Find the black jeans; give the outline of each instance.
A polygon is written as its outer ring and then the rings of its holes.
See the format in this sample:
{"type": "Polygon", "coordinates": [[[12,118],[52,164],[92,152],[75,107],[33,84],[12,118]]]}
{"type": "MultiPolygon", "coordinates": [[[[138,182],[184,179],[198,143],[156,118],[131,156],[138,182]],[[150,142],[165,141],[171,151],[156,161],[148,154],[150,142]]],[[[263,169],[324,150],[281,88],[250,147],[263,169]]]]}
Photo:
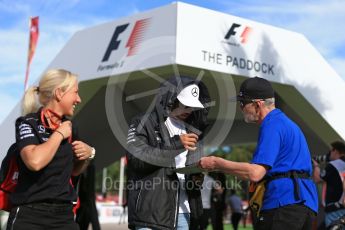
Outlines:
{"type": "Polygon", "coordinates": [[[7,230],[32,230],[30,229],[39,230],[79,230],[79,226],[74,220],[74,215],[72,209],[73,208],[72,204],[34,204],[32,205],[25,205],[13,208],[12,209],[9,216],[7,226],[7,230]]]}
{"type": "Polygon", "coordinates": [[[255,230],[310,230],[312,226],[312,221],[315,216],[315,214],[312,210],[305,206],[301,204],[292,204],[294,205],[289,205],[274,209],[265,211],[261,211],[259,216],[255,225],[255,230]]]}
{"type": "Polygon", "coordinates": [[[97,209],[95,203],[91,201],[86,201],[88,202],[81,203],[81,204],[78,210],[77,209],[76,222],[79,224],[80,230],[87,230],[90,222],[92,225],[92,229],[95,230],[100,230],[100,222],[99,224],[97,209]]]}
{"type": "Polygon", "coordinates": [[[238,226],[240,221],[242,217],[242,213],[232,213],[231,218],[231,222],[233,226],[234,230],[238,230],[238,226]]]}
{"type": "Polygon", "coordinates": [[[203,214],[200,219],[200,223],[199,223],[200,228],[197,228],[201,230],[206,230],[208,226],[209,222],[209,220],[211,217],[211,209],[203,209],[203,214]]]}

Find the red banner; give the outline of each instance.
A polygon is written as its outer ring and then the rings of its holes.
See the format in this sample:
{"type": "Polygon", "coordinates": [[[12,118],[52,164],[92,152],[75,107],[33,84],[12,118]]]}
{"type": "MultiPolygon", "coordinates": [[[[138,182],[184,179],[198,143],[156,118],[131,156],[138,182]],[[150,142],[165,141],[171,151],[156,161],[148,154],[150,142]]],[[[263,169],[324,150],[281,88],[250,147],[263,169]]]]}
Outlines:
{"type": "Polygon", "coordinates": [[[30,18],[30,27],[29,25],[30,30],[29,47],[28,52],[28,56],[26,72],[24,87],[24,90],[26,90],[28,81],[30,65],[34,54],[35,52],[36,47],[39,35],[39,17],[32,17],[34,18],[30,18]]]}

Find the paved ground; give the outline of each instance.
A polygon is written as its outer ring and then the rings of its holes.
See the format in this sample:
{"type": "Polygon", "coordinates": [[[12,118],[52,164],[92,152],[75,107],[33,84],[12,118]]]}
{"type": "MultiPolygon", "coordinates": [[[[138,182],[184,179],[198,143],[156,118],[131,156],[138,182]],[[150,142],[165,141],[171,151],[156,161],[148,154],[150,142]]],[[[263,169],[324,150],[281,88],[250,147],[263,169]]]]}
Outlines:
{"type": "MultiPolygon", "coordinates": [[[[102,230],[128,230],[127,224],[103,224],[101,227],[102,230]]],[[[239,230],[251,230],[253,229],[251,225],[247,225],[247,228],[244,228],[241,223],[239,227],[239,230]]],[[[224,229],[227,230],[231,230],[233,229],[231,225],[230,227],[230,224],[224,224],[224,229]]],[[[208,227],[208,230],[212,230],[212,228],[210,224],[208,227]]],[[[89,228],[89,230],[92,230],[92,228],[89,228]]]]}
{"type": "MultiPolygon", "coordinates": [[[[104,230],[128,230],[127,224],[103,224],[102,226],[101,224],[101,229],[104,230]]],[[[92,230],[92,227],[90,227],[89,230],[92,230]]]]}

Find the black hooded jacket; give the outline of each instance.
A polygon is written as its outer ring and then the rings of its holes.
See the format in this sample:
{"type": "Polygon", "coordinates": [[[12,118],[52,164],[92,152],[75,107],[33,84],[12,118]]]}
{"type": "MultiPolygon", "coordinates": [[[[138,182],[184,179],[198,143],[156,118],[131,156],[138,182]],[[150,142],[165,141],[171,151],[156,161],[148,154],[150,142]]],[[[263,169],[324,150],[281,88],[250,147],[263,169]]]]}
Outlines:
{"type": "MultiPolygon", "coordinates": [[[[128,190],[128,214],[129,228],[134,230],[135,226],[145,227],[149,227],[157,229],[175,229],[177,220],[179,200],[179,181],[175,171],[175,157],[185,150],[178,135],[171,138],[167,129],[164,123],[180,91],[188,85],[195,84],[199,85],[199,99],[205,108],[194,110],[185,122],[187,132],[193,132],[199,135],[199,140],[197,146],[197,150],[187,154],[186,166],[195,163],[203,156],[201,143],[207,124],[208,105],[210,98],[206,86],[201,82],[197,82],[192,77],[173,77],[162,84],[156,97],[156,102],[155,107],[152,112],[136,117],[132,121],[129,127],[127,142],[128,176],[127,186],[128,190]]],[[[191,219],[198,218],[202,213],[202,205],[200,191],[200,186],[196,185],[192,179],[192,175],[185,175],[186,179],[185,187],[188,197],[189,204],[191,211],[191,219]]]]}

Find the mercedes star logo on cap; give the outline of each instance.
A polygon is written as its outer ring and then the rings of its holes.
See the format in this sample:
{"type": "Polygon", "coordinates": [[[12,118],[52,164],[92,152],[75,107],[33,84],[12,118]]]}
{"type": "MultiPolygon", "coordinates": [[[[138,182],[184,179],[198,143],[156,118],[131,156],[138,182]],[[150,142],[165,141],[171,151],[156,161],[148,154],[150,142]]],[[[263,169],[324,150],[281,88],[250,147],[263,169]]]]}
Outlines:
{"type": "Polygon", "coordinates": [[[194,97],[197,97],[198,95],[198,89],[199,88],[196,87],[192,88],[191,92],[194,97]]]}

